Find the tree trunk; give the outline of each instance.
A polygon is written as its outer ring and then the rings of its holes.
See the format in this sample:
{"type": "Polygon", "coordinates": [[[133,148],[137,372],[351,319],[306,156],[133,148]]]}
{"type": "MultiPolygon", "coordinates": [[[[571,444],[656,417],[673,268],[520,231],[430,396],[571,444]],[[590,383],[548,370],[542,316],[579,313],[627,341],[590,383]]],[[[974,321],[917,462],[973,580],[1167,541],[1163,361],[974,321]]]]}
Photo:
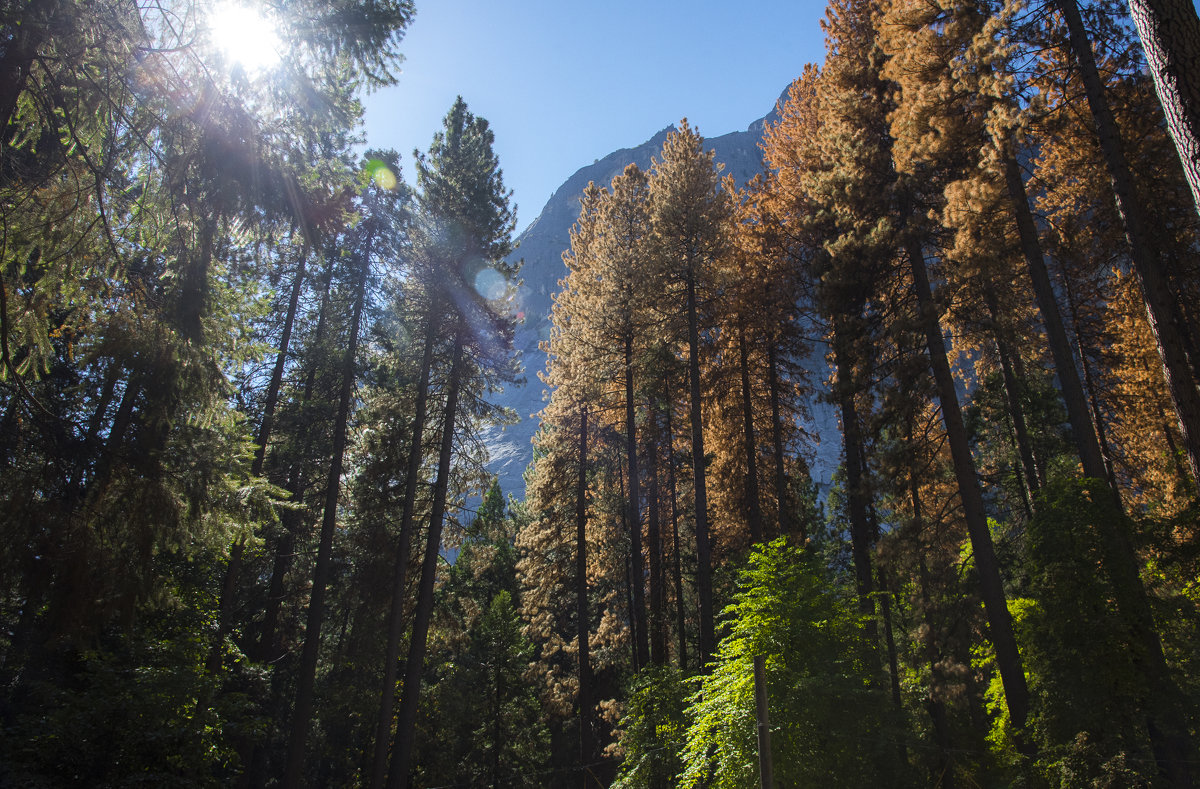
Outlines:
{"type": "Polygon", "coordinates": [[[387,782],[388,789],[408,789],[410,764],[415,738],[415,729],[427,635],[432,614],[434,589],[454,443],[455,422],[462,374],[465,335],[467,330],[465,318],[460,316],[454,331],[454,349],[447,385],[444,419],[438,465],[438,474],[434,487],[429,531],[403,684],[402,695],[387,782]]]}
{"type": "MultiPolygon", "coordinates": [[[[592,688],[592,674],[590,660],[590,619],[588,602],[586,513],[587,509],[587,441],[588,419],[586,403],[580,405],[580,427],[578,473],[576,488],[576,605],[578,648],[578,693],[577,700],[580,722],[580,767],[591,764],[595,757],[592,688]]],[[[591,781],[587,769],[581,769],[582,787],[586,789],[591,781]]]]}
{"type": "MultiPolygon", "coordinates": [[[[267,445],[270,440],[280,391],[300,296],[304,279],[308,245],[306,241],[302,248],[293,281],[276,359],[268,385],[251,468],[251,475],[258,478],[262,475],[267,445]]],[[[209,656],[207,669],[210,674],[217,675],[222,669],[222,648],[224,640],[232,628],[231,620],[236,582],[241,573],[245,544],[245,538],[239,538],[231,548],[218,605],[218,629],[209,656]]]]}
{"type": "Polygon", "coordinates": [[[1032,214],[1029,208],[1027,193],[1015,156],[1009,151],[1004,158],[1005,178],[1011,207],[1015,214],[1021,246],[1047,335],[1077,451],[1081,460],[1085,476],[1102,480],[1107,478],[1104,461],[1098,442],[1095,425],[1091,421],[1077,366],[1045,263],[1032,214]]]}
{"type": "MultiPolygon", "coordinates": [[[[333,435],[333,449],[326,486],[324,508],[298,677],[296,698],[288,746],[283,786],[292,789],[299,786],[305,761],[307,736],[311,720],[315,681],[328,582],[332,565],[332,543],[336,525],[339,494],[355,378],[357,350],[369,276],[369,260],[365,257],[361,261],[343,364],[338,406],[333,435]]],[[[368,236],[366,248],[371,249],[374,236],[368,236]]]]}
{"type": "Polygon", "coordinates": [[[739,355],[742,397],[744,444],[746,459],[745,493],[747,501],[747,517],[751,544],[763,542],[763,519],[761,510],[757,466],[757,448],[754,429],[752,399],[748,362],[748,351],[745,330],[739,330],[739,355]]]}
{"type": "MultiPolygon", "coordinates": [[[[873,585],[870,550],[870,529],[868,524],[865,486],[862,471],[865,465],[862,436],[856,409],[853,376],[847,350],[847,328],[844,320],[834,319],[834,361],[837,372],[836,391],[841,410],[844,453],[845,457],[846,500],[851,538],[851,545],[860,613],[870,616],[875,612],[872,600],[873,585]]],[[[874,648],[874,632],[871,641],[874,648]]]]}
{"type": "Polygon", "coordinates": [[[1194,481],[1200,482],[1200,396],[1193,373],[1196,360],[1187,358],[1182,335],[1183,331],[1175,299],[1155,250],[1146,221],[1136,195],[1134,184],[1116,122],[1107,100],[1088,36],[1075,0],[1054,0],[1066,20],[1071,48],[1079,66],[1102,150],[1113,186],[1118,212],[1123,220],[1136,275],[1145,301],[1148,320],[1162,362],[1164,374],[1179,421],[1185,449],[1194,481]]]}
{"type": "Polygon", "coordinates": [[[982,597],[1011,720],[1018,733],[1026,728],[1029,706],[1029,695],[992,540],[988,525],[978,478],[961,412],[953,378],[946,355],[946,347],[933,299],[923,254],[919,242],[910,238],[906,243],[921,320],[926,336],[929,359],[933,372],[968,532],[972,547],[982,597]]]}
{"type": "Polygon", "coordinates": [[[699,637],[700,666],[703,671],[716,647],[712,591],[710,538],[708,533],[707,500],[705,479],[706,469],[701,408],[699,353],[699,336],[695,274],[689,262],[687,276],[687,292],[689,388],[694,497],[695,503],[695,527],[697,550],[697,589],[699,601],[699,637]]]}
{"type": "Polygon", "coordinates": [[[645,606],[645,586],[640,513],[640,473],[638,463],[635,404],[634,398],[632,337],[627,334],[624,341],[625,397],[625,431],[628,472],[627,526],[629,531],[632,603],[636,653],[638,665],[646,665],[649,659],[648,637],[645,606]]]}
{"type": "MultiPolygon", "coordinates": [[[[674,437],[672,419],[672,404],[668,398],[665,414],[666,447],[673,547],[673,577],[676,601],[676,619],[679,667],[683,670],[687,670],[687,653],[684,600],[681,565],[681,549],[678,525],[678,502],[674,455],[674,437]]],[[[671,393],[668,376],[664,369],[664,392],[671,393]]]]}
{"type": "MultiPolygon", "coordinates": [[[[779,534],[789,534],[796,528],[791,505],[787,493],[787,483],[783,443],[780,394],[780,383],[778,377],[778,361],[774,338],[768,342],[768,368],[772,426],[772,439],[775,468],[775,491],[777,503],[779,534]]],[[[803,522],[798,522],[798,534],[799,544],[803,545],[807,541],[806,526],[803,522]]]]}
{"type": "Polygon", "coordinates": [[[769,712],[769,696],[765,671],[765,656],[758,655],[753,657],[753,670],[756,705],[757,736],[760,773],[760,789],[774,789],[773,766],[771,750],[769,712]]]}
{"type": "Polygon", "coordinates": [[[400,526],[396,548],[383,675],[376,723],[371,770],[369,778],[371,789],[382,789],[387,776],[387,762],[390,727],[394,711],[400,642],[403,634],[403,613],[418,483],[423,452],[423,434],[425,426],[433,354],[437,332],[437,305],[430,305],[420,371],[417,384],[416,399],[406,468],[405,487],[400,526]]]}
{"type": "Polygon", "coordinates": [[[1032,512],[1032,499],[1040,488],[1041,480],[1036,459],[1033,452],[1021,397],[1022,388],[1012,363],[1012,353],[1008,343],[997,337],[997,345],[1009,414],[1013,424],[1014,441],[1016,444],[1024,477],[1024,487],[1027,492],[1027,508],[1032,512]]]}
{"type": "Polygon", "coordinates": [[[1194,4],[1188,0],[1129,0],[1129,7],[1146,55],[1148,65],[1166,118],[1168,130],[1176,146],[1195,204],[1200,212],[1200,21],[1194,4]]]}
{"type": "Polygon", "coordinates": [[[648,433],[647,449],[648,513],[647,550],[649,565],[650,609],[649,614],[650,662],[657,665],[666,665],[666,644],[662,558],[661,519],[661,507],[658,477],[658,452],[655,437],[657,426],[657,414],[654,414],[655,423],[648,433]]]}

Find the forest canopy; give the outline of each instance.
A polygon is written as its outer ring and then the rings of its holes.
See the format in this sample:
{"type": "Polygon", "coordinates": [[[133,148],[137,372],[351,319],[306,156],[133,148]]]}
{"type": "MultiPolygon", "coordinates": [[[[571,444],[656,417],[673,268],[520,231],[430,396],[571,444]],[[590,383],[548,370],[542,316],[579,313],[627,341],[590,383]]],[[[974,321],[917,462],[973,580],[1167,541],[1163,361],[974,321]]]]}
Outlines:
{"type": "Polygon", "coordinates": [[[694,127],[682,119],[651,160],[579,193],[539,369],[525,370],[512,342],[519,322],[514,210],[489,123],[458,97],[405,178],[399,153],[362,140],[363,94],[395,82],[414,7],[408,0],[220,4],[0,0],[0,787],[127,786],[609,787],[900,786],[1193,787],[1200,779],[1200,130],[1196,61],[1200,21],[1188,0],[829,0],[824,62],[803,67],[760,134],[761,172],[737,183],[694,127]],[[488,432],[521,419],[496,397],[526,377],[545,390],[523,501],[506,495],[489,469],[488,432]],[[814,409],[836,413],[837,430],[817,433],[814,409]],[[827,485],[813,467],[836,456],[827,485]]]}

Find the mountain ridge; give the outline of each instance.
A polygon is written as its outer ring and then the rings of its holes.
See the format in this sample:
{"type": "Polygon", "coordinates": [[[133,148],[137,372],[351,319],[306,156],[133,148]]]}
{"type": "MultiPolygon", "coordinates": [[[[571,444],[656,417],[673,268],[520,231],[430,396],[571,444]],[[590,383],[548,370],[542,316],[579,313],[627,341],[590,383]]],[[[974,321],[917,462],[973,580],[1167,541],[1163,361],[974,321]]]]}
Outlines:
{"type": "MultiPolygon", "coordinates": [[[[520,421],[505,428],[487,428],[482,437],[490,452],[489,470],[498,476],[503,492],[524,498],[524,472],[532,458],[532,440],[539,424],[536,414],[542,409],[544,385],[536,374],[545,368],[546,354],[539,349],[540,342],[549,338],[551,307],[561,279],[567,271],[561,255],[569,248],[569,232],[578,217],[581,196],[589,181],[605,187],[631,163],[647,170],[668,136],[677,126],[670,124],[636,147],[618,149],[573,172],[554,192],[541,211],[517,238],[518,246],[507,262],[523,261],[517,299],[524,316],[514,335],[514,348],[522,357],[526,371],[526,382],[507,386],[496,398],[497,404],[515,409],[520,421]]],[[[743,129],[704,140],[705,149],[714,151],[714,160],[724,166],[723,174],[731,175],[739,187],[764,170],[759,145],[765,124],[777,118],[779,102],[768,113],[743,129]]],[[[836,427],[836,418],[814,403],[811,433],[836,427]]],[[[827,485],[826,463],[817,462],[813,472],[820,487],[827,485]]],[[[824,359],[809,360],[823,367],[824,359]]],[[[786,99],[786,88],[779,101],[786,99]]]]}

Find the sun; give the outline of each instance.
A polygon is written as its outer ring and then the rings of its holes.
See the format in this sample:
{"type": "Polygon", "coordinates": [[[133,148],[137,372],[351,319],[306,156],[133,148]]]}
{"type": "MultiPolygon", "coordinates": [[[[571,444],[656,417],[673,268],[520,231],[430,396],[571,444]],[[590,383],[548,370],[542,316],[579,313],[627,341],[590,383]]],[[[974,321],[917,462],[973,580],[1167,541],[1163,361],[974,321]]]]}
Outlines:
{"type": "Polygon", "coordinates": [[[257,73],[274,66],[280,59],[281,42],[272,21],[254,8],[227,0],[213,6],[208,19],[208,27],[212,43],[224,56],[230,64],[237,64],[248,73],[257,73]]]}

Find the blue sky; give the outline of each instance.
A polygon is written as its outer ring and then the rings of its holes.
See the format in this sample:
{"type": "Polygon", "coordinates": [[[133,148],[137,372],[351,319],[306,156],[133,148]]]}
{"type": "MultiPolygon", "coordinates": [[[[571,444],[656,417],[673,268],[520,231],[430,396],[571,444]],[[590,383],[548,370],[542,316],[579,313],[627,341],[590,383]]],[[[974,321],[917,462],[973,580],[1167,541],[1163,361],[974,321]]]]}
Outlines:
{"type": "Polygon", "coordinates": [[[397,148],[404,156],[405,177],[411,177],[413,147],[425,149],[457,94],[461,94],[472,111],[491,122],[507,187],[514,189],[520,229],[534,219],[555,188],[579,168],[616,149],[636,145],[685,115],[707,137],[742,129],[768,111],[777,97],[807,62],[821,62],[824,52],[820,26],[825,0],[744,0],[740,2],[624,0],[584,3],[567,0],[416,0],[417,14],[402,44],[405,60],[398,84],[366,97],[366,133],[369,146],[397,148]]]}

